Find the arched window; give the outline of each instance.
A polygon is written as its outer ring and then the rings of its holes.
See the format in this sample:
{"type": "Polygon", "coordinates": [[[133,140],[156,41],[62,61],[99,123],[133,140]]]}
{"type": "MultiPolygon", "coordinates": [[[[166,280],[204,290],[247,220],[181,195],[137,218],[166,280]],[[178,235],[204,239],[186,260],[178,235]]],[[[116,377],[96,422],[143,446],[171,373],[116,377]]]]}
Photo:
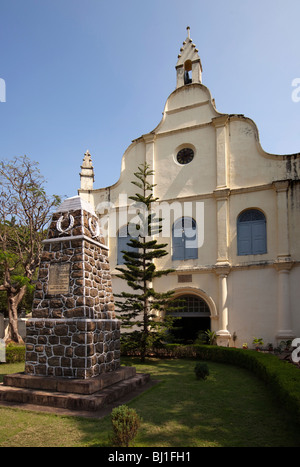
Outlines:
{"type": "Polygon", "coordinates": [[[192,343],[202,334],[209,329],[211,329],[211,316],[209,307],[205,300],[198,296],[193,294],[184,294],[177,297],[170,302],[170,307],[168,310],[168,315],[174,317],[180,317],[180,319],[175,321],[169,333],[171,339],[174,339],[174,342],[179,342],[187,344],[192,343]]]}
{"type": "Polygon", "coordinates": [[[186,60],[186,62],[184,64],[184,84],[188,84],[192,83],[192,77],[190,76],[190,72],[192,72],[192,64],[191,60],[186,60]]]}
{"type": "Polygon", "coordinates": [[[210,317],[210,310],[208,305],[205,300],[198,296],[190,294],[185,294],[187,295],[182,295],[177,298],[171,302],[171,310],[170,314],[173,316],[190,317],[210,317]],[[173,312],[172,307],[174,310],[173,312]]]}
{"type": "Polygon", "coordinates": [[[175,260],[198,259],[198,249],[197,228],[196,221],[189,217],[182,217],[176,221],[173,225],[172,230],[172,242],[173,252],[172,259],[175,260]]]}
{"type": "Polygon", "coordinates": [[[266,222],[266,217],[260,210],[254,209],[249,209],[244,211],[238,216],[237,223],[237,243],[238,255],[251,255],[262,254],[267,253],[266,222]]]}
{"type": "Polygon", "coordinates": [[[128,245],[128,243],[132,237],[130,235],[128,231],[128,225],[125,226],[121,227],[118,232],[118,241],[117,260],[117,264],[120,265],[124,264],[124,255],[121,251],[138,251],[134,248],[128,245]]]}

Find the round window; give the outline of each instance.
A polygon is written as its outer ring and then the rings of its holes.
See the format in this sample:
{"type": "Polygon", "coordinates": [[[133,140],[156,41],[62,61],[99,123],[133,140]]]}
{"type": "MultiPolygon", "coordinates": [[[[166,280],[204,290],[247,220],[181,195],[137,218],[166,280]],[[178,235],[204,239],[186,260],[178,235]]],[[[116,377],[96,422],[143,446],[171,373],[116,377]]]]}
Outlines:
{"type": "Polygon", "coordinates": [[[183,165],[186,164],[190,163],[193,159],[194,157],[194,153],[193,149],[189,148],[182,148],[177,154],[177,162],[183,165]]]}

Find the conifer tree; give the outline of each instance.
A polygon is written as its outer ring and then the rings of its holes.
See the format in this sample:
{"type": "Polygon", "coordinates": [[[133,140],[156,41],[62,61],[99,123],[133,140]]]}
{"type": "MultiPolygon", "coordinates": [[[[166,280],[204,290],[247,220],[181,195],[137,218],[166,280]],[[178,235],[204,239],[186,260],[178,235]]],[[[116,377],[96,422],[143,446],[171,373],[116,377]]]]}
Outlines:
{"type": "Polygon", "coordinates": [[[138,167],[138,171],[133,175],[138,179],[131,182],[141,190],[129,199],[135,201],[138,215],[135,223],[129,223],[128,227],[129,233],[135,230],[136,236],[132,235],[127,244],[129,248],[128,251],[122,251],[124,260],[124,267],[117,268],[120,272],[119,277],[126,281],[132,292],[126,292],[116,295],[120,300],[115,302],[122,321],[123,328],[130,328],[134,326],[136,330],[127,334],[135,343],[139,349],[141,357],[141,362],[145,360],[147,349],[155,343],[166,329],[171,326],[172,319],[167,317],[162,319],[159,312],[166,308],[173,293],[171,290],[160,294],[153,289],[153,279],[169,274],[174,269],[157,270],[154,261],[168,254],[165,248],[168,243],[160,243],[153,237],[162,231],[161,220],[154,211],[154,204],[158,199],[153,196],[154,185],[147,180],[155,173],[146,163],[138,167]]]}

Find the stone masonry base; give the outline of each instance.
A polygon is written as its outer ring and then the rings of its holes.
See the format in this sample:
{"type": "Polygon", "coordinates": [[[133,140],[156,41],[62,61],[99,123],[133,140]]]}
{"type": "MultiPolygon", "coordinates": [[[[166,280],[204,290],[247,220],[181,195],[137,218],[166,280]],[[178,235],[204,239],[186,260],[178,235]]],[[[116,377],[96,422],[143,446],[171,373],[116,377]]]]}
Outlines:
{"type": "Polygon", "coordinates": [[[28,320],[26,338],[26,358],[25,373],[29,375],[44,376],[50,376],[85,379],[95,377],[101,374],[117,370],[120,366],[120,322],[116,319],[42,319],[36,318],[28,320]]]}
{"type": "Polygon", "coordinates": [[[61,377],[53,377],[33,376],[22,373],[13,374],[4,376],[3,384],[0,384],[0,402],[4,402],[10,404],[29,404],[42,407],[51,407],[76,411],[97,411],[116,401],[127,394],[135,390],[137,387],[145,385],[150,379],[149,374],[137,374],[135,367],[120,367],[118,370],[85,380],[72,379],[68,379],[61,377]]]}

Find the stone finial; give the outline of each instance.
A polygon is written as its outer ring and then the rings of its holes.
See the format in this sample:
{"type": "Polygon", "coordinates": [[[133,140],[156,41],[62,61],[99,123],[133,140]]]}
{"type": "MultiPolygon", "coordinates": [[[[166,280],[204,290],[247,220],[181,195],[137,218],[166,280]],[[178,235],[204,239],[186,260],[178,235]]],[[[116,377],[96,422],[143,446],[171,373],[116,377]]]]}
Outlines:
{"type": "Polygon", "coordinates": [[[94,172],[91,155],[88,149],[84,155],[83,162],[81,166],[80,178],[81,184],[80,189],[83,190],[92,190],[93,188],[94,176],[94,172]]]}
{"type": "Polygon", "coordinates": [[[90,152],[89,151],[88,149],[84,155],[82,166],[83,167],[87,167],[92,168],[93,166],[90,152]]]}

